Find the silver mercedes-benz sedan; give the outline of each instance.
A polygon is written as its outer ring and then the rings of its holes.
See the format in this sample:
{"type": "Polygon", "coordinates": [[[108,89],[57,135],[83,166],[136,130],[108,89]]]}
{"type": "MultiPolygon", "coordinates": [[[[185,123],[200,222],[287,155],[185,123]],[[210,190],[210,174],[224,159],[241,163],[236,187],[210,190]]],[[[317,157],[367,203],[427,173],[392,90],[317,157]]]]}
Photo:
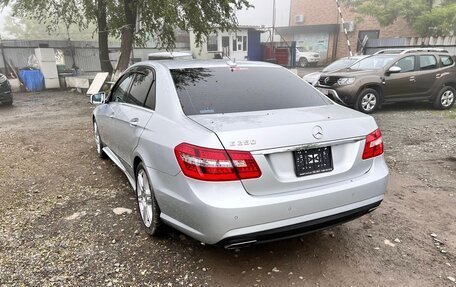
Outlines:
{"type": "Polygon", "coordinates": [[[98,105],[93,112],[93,125],[97,151],[100,157],[108,156],[126,175],[137,195],[139,216],[149,235],[159,234],[165,223],[204,243],[233,248],[297,236],[351,220],[374,210],[383,200],[387,185],[388,169],[384,159],[382,135],[373,117],[337,105],[287,69],[272,64],[255,62],[230,62],[215,60],[211,61],[153,61],[136,64],[128,69],[113,87],[109,95],[99,94],[92,96],[92,102],[98,105]]]}

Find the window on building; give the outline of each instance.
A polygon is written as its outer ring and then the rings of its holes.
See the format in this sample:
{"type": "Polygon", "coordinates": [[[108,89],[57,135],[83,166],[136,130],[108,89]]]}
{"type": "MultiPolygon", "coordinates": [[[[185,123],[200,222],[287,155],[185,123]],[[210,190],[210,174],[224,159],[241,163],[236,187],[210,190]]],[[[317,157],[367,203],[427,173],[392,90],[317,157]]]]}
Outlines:
{"type": "Polygon", "coordinates": [[[237,51],[237,37],[233,37],[233,51],[237,51]]]}
{"type": "Polygon", "coordinates": [[[237,36],[237,50],[242,51],[243,49],[243,37],[241,36],[237,36]]]}
{"type": "Polygon", "coordinates": [[[429,70],[437,68],[437,62],[436,58],[432,55],[421,55],[419,56],[420,66],[420,70],[429,70]]]}
{"type": "Polygon", "coordinates": [[[210,52],[217,52],[218,50],[218,39],[217,35],[209,35],[207,39],[207,51],[210,52]]]}
{"type": "Polygon", "coordinates": [[[243,51],[247,51],[247,43],[248,45],[247,40],[247,36],[243,36],[243,51]]]}

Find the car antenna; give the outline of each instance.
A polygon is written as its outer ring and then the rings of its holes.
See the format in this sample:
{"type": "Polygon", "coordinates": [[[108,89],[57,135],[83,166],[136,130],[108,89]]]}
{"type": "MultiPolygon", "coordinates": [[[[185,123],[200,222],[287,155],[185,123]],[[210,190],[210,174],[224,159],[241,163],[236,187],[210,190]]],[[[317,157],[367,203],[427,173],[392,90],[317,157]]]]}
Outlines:
{"type": "Polygon", "coordinates": [[[225,62],[232,68],[238,67],[237,66],[236,60],[234,57],[233,60],[229,59],[229,61],[225,62]]]}

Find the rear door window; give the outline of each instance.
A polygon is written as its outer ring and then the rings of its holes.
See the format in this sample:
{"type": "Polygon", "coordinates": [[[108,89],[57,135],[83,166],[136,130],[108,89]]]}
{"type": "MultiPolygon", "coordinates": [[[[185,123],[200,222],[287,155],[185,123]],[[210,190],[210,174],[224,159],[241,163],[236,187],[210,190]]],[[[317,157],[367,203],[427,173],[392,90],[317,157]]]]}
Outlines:
{"type": "Polygon", "coordinates": [[[257,111],[319,106],[331,104],[328,99],[298,77],[283,68],[275,67],[216,67],[212,68],[171,69],[171,73],[185,115],[216,114],[257,111]]]}
{"type": "Polygon", "coordinates": [[[447,55],[440,55],[441,64],[443,67],[450,66],[454,63],[454,62],[451,56],[447,55]]]}
{"type": "Polygon", "coordinates": [[[436,69],[437,67],[437,62],[436,58],[432,55],[420,55],[419,58],[420,66],[420,70],[429,70],[436,69]]]}

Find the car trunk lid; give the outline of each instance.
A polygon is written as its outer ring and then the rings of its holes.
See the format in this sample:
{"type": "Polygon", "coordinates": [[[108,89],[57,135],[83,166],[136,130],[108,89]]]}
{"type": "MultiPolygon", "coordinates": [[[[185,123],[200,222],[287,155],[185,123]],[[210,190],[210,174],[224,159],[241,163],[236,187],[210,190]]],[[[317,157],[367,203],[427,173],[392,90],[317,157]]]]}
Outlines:
{"type": "Polygon", "coordinates": [[[242,181],[247,192],[253,195],[264,195],[304,190],[353,178],[364,174],[370,169],[372,161],[365,161],[361,159],[366,135],[370,133],[376,129],[376,124],[372,117],[357,112],[337,105],[331,105],[318,107],[241,113],[190,116],[190,118],[212,131],[218,136],[225,149],[247,151],[251,152],[263,173],[260,178],[242,181]],[[332,153],[333,171],[303,176],[297,175],[294,153],[298,150],[310,150],[321,147],[330,147],[332,153]]]}

